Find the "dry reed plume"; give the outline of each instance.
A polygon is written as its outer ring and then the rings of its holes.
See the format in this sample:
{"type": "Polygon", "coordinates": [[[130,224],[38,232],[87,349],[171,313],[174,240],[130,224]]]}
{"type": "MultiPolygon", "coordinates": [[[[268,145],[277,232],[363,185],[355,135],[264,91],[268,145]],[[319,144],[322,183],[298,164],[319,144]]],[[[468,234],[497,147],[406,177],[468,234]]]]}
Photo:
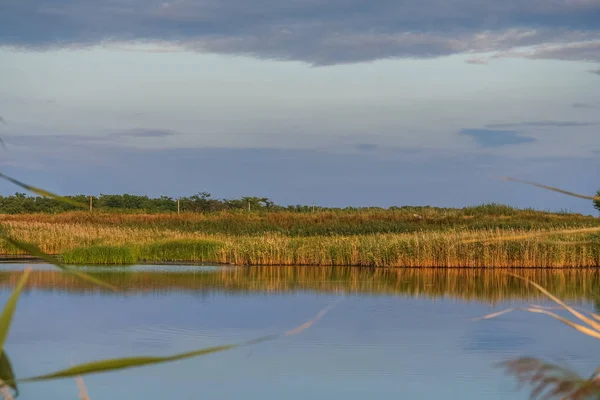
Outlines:
{"type": "MultiPolygon", "coordinates": [[[[579,400],[598,398],[600,394],[600,366],[586,379],[570,369],[540,360],[532,357],[521,357],[519,358],[505,361],[499,364],[507,373],[515,375],[519,383],[528,383],[533,386],[531,394],[532,399],[540,397],[544,399],[579,400]]],[[[517,310],[548,315],[579,332],[596,339],[600,339],[600,315],[592,312],[580,310],[568,305],[537,283],[518,275],[509,274],[526,282],[534,287],[558,305],[557,309],[566,311],[577,318],[577,323],[552,312],[550,307],[543,307],[535,305],[519,308],[511,308],[490,314],[477,319],[490,319],[517,310]]]]}

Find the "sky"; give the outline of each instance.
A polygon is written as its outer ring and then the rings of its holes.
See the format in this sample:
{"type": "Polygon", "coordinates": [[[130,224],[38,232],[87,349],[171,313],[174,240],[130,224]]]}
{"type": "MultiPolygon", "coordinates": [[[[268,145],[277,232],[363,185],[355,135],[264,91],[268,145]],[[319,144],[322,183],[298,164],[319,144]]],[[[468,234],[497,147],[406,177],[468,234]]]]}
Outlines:
{"type": "MultiPolygon", "coordinates": [[[[521,207],[595,213],[591,202],[497,178],[507,175],[589,195],[600,189],[600,0],[362,0],[194,0],[79,0],[10,0],[0,5],[0,135],[7,147],[0,152],[0,172],[62,194],[130,193],[179,197],[207,191],[219,198],[267,196],[279,204],[317,204],[327,206],[360,206],[423,205],[458,207],[495,202],[521,207]]],[[[2,181],[0,194],[10,194],[21,189],[2,181]]]]}

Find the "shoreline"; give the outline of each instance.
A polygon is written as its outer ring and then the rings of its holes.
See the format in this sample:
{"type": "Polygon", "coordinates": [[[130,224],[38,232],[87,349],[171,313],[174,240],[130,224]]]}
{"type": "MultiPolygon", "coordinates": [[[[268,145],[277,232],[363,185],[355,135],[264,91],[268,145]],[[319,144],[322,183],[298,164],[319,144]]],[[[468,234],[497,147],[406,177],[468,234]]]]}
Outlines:
{"type": "MultiPolygon", "coordinates": [[[[247,268],[263,268],[267,267],[282,268],[296,267],[317,268],[336,268],[369,269],[408,270],[521,270],[600,270],[600,264],[587,266],[520,266],[516,265],[504,266],[478,266],[456,265],[422,266],[414,265],[410,266],[360,265],[335,265],[313,264],[235,264],[206,261],[184,260],[140,260],[132,264],[102,263],[97,263],[67,264],[57,260],[63,264],[72,267],[106,267],[106,268],[122,266],[146,266],[150,265],[163,266],[207,266],[224,267],[247,268]]],[[[0,254],[0,266],[4,264],[50,264],[41,258],[22,256],[17,254],[13,255],[4,255],[0,254]]]]}

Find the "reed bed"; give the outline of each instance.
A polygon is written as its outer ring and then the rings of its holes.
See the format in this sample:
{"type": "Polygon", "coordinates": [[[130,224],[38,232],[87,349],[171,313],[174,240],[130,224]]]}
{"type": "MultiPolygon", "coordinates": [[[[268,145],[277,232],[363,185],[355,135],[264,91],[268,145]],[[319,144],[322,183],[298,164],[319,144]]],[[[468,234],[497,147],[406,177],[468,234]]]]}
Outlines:
{"type": "MultiPolygon", "coordinates": [[[[358,235],[293,236],[281,233],[266,232],[261,235],[236,235],[162,228],[155,225],[135,226],[127,224],[63,221],[62,219],[39,221],[30,218],[6,220],[3,225],[14,238],[39,245],[42,251],[59,256],[67,264],[130,264],[146,262],[197,262],[240,265],[364,266],[375,267],[526,267],[580,268],[600,266],[600,236],[596,234],[542,236],[536,237],[531,234],[553,232],[547,229],[495,229],[481,230],[463,227],[442,231],[421,231],[406,233],[385,233],[358,235]],[[530,236],[517,241],[503,241],[498,239],[521,235],[530,236]],[[463,243],[474,238],[477,242],[463,243]]],[[[0,246],[0,254],[12,255],[23,253],[2,242],[0,246]]],[[[127,218],[131,216],[110,216],[109,218],[127,218]]]]}
{"type": "Polygon", "coordinates": [[[266,233],[277,233],[292,237],[326,236],[333,235],[366,235],[395,233],[435,232],[470,229],[468,230],[486,231],[498,229],[513,229],[525,231],[544,229],[566,229],[580,227],[598,226],[598,219],[590,216],[562,213],[549,213],[531,210],[518,210],[503,206],[494,206],[490,205],[460,209],[424,207],[409,207],[394,209],[373,209],[349,211],[326,211],[311,213],[302,213],[282,211],[258,212],[229,211],[206,213],[190,213],[140,214],[93,212],[70,212],[55,214],[40,213],[32,214],[0,215],[0,220],[7,224],[36,224],[45,223],[54,226],[80,226],[84,229],[115,227],[120,228],[175,231],[183,233],[192,233],[219,234],[241,236],[261,236],[266,233]]]}

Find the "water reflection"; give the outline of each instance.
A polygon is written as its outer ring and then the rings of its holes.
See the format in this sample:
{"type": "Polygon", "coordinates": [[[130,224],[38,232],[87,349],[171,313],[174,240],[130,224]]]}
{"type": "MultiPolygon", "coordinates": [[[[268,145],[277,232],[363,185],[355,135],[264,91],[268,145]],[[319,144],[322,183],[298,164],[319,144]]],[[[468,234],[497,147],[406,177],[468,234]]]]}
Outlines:
{"type": "MultiPolygon", "coordinates": [[[[528,391],[515,392],[514,380],[491,366],[494,362],[525,355],[563,360],[585,374],[597,367],[596,340],[583,336],[550,318],[516,313],[494,320],[474,322],[470,319],[501,309],[509,305],[548,304],[539,292],[501,270],[314,268],[273,267],[227,268],[183,266],[144,266],[85,269],[124,289],[126,294],[110,292],[45,265],[36,265],[20,303],[6,346],[18,377],[46,373],[69,365],[101,358],[141,355],[165,355],[203,347],[239,342],[267,334],[280,333],[300,324],[331,303],[343,298],[341,304],[316,325],[297,336],[206,357],[122,372],[96,375],[85,378],[92,399],[130,400],[189,399],[305,399],[352,399],[396,397],[410,399],[528,399],[528,391]]],[[[544,285],[557,295],[587,309],[600,293],[600,282],[597,270],[519,270],[521,274],[544,285]]],[[[21,399],[77,399],[77,388],[73,379],[23,385],[21,399]]],[[[0,291],[6,300],[24,265],[3,265],[0,269],[0,291]]]]}
{"type": "MultiPolygon", "coordinates": [[[[423,268],[407,269],[336,267],[225,267],[203,266],[140,266],[127,267],[85,267],[84,270],[130,293],[147,293],[160,294],[175,291],[201,294],[212,291],[241,293],[264,292],[273,294],[300,291],[309,291],[321,293],[337,293],[435,298],[453,298],[466,301],[481,301],[494,304],[500,301],[515,300],[533,300],[545,298],[541,293],[526,283],[510,276],[506,272],[514,272],[541,284],[560,298],[575,302],[588,301],[600,305],[600,269],[521,269],[517,270],[495,269],[427,269],[423,268]]],[[[87,292],[114,293],[57,270],[50,265],[34,265],[26,290],[57,290],[70,293],[87,292]]],[[[0,288],[13,287],[19,279],[23,264],[0,265],[0,288]]]]}

